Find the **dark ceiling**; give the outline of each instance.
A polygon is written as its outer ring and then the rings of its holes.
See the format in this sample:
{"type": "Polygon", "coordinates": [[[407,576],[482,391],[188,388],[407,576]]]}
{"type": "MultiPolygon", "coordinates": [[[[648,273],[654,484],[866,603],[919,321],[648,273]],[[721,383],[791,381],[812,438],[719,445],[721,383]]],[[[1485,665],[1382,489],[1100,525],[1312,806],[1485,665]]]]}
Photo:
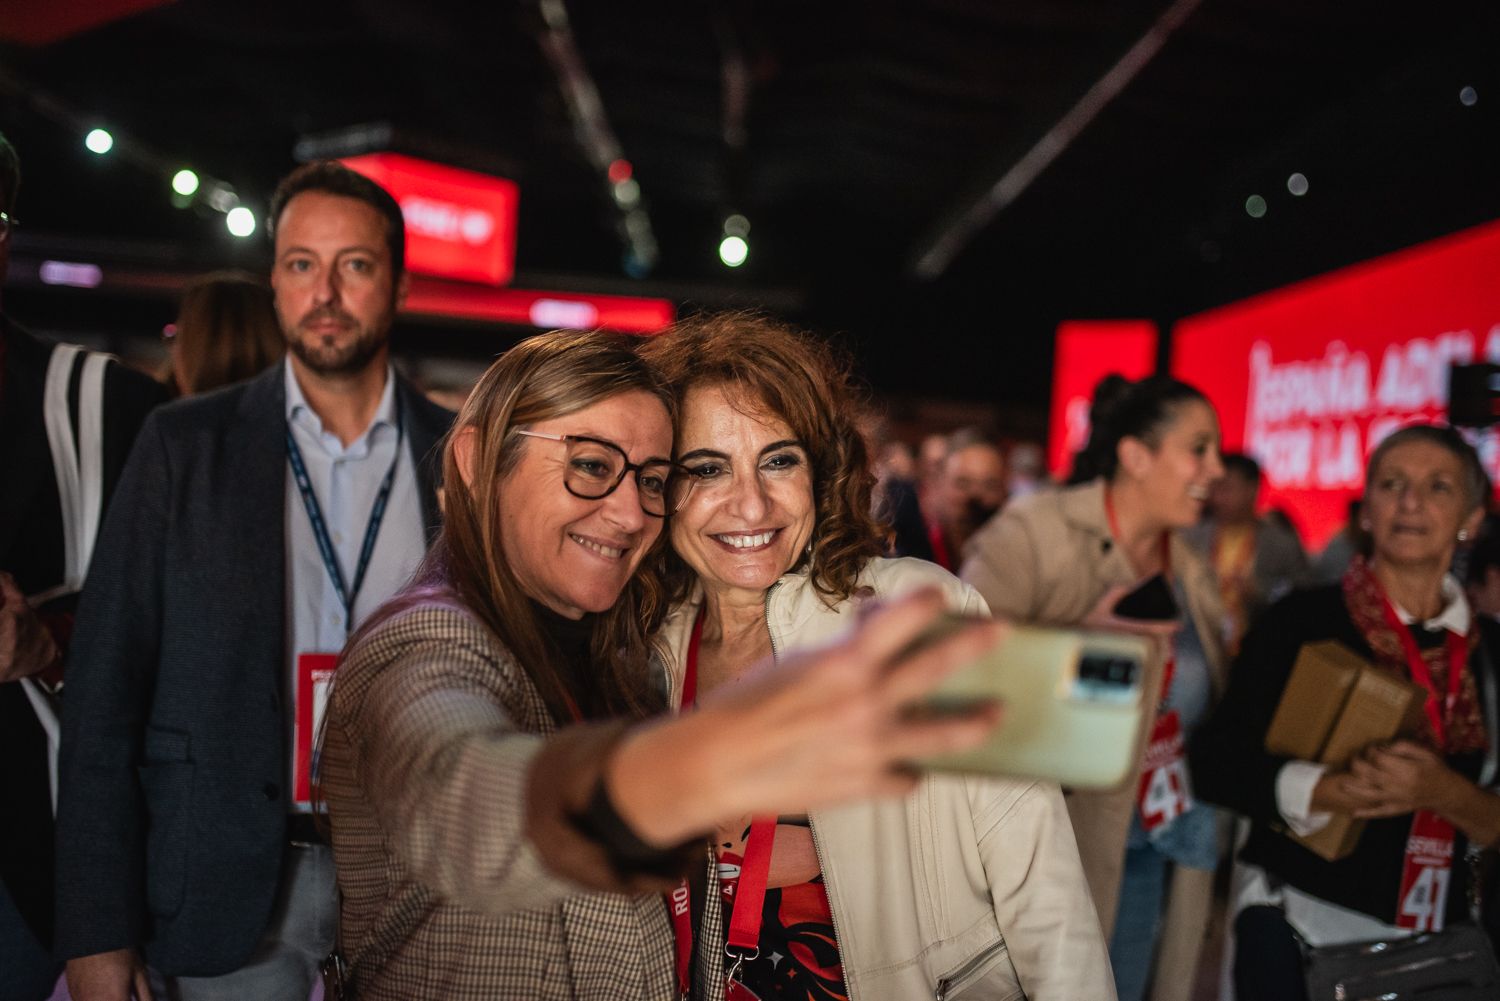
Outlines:
{"type": "MultiPolygon", "coordinates": [[[[689,307],[762,303],[814,328],[843,336],[878,389],[1043,406],[1054,325],[1067,316],[1176,317],[1500,216],[1500,5],[1489,2],[1359,4],[1290,0],[969,0],[880,2],[567,3],[578,52],[639,185],[661,257],[647,278],[626,278],[617,213],[602,177],[581,152],[555,72],[538,40],[545,18],[536,3],[421,5],[390,0],[179,0],[41,45],[0,41],[0,127],[20,149],[26,168],[17,251],[79,246],[171,270],[256,260],[264,245],[237,245],[208,213],[172,209],[163,176],[115,155],[95,159],[80,146],[81,128],[106,122],[122,142],[224,179],[259,210],[302,139],[369,123],[389,123],[401,150],[514,177],[522,187],[517,283],[669,295],[689,307]],[[936,277],[918,277],[913,263],[1076,107],[1171,12],[1189,14],[1116,97],[1101,108],[1010,203],[982,223],[936,277]],[[730,272],[715,255],[724,217],[735,210],[752,221],[750,261],[730,272]],[[1293,171],[1309,179],[1305,198],[1287,192],[1293,171]],[[1250,194],[1266,199],[1264,218],[1245,213],[1250,194]]],[[[46,309],[53,300],[11,293],[12,308],[46,309]]],[[[7,12],[37,4],[0,0],[0,39],[7,12]]],[[[476,352],[496,342],[467,331],[476,352]]]]}

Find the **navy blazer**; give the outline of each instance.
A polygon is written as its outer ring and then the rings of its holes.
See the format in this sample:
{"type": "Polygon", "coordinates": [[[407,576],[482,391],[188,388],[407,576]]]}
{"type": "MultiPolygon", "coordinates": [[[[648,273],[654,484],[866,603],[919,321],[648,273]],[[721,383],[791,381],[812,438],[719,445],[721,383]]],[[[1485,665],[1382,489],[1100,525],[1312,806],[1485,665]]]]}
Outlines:
{"type": "MultiPolygon", "coordinates": [[[[281,872],[288,808],[288,699],[285,665],[285,388],[280,364],[253,380],[160,408],[145,422],[105,520],[78,612],[65,698],[57,834],[57,956],[65,959],[133,946],[143,947],[148,961],[166,975],[213,976],[236,970],[247,961],[269,921],[281,872]]],[[[454,417],[398,379],[430,540],[439,524],[437,444],[454,417]]]]}

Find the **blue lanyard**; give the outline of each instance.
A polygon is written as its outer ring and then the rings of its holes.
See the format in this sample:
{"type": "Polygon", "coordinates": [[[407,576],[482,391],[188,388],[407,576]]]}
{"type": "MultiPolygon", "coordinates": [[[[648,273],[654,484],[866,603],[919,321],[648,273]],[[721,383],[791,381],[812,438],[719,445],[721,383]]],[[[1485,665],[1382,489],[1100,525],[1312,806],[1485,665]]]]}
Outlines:
{"type": "Polygon", "coordinates": [[[303,457],[289,423],[286,430],[286,439],[289,462],[326,570],[345,611],[346,633],[352,630],[354,618],[354,603],[363,584],[390,495],[401,453],[404,422],[400,389],[395,392],[397,442],[392,462],[383,479],[371,510],[351,590],[347,585],[330,538],[319,502],[313,490],[303,457]]]}

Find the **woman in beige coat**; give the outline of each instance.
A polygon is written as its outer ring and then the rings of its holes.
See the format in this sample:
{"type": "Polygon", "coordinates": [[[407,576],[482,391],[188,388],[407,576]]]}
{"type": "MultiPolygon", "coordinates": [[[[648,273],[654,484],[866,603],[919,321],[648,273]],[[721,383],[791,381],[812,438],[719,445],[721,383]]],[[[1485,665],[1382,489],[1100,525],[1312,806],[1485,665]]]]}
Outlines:
{"type": "Polygon", "coordinates": [[[1063,491],[1023,498],[992,519],[970,542],[960,576],[979,590],[997,616],[1035,624],[1126,630],[1154,636],[1161,654],[1148,670],[1145,690],[1159,711],[1147,727],[1142,752],[1153,765],[1117,792],[1071,794],[1068,804],[1089,884],[1111,945],[1111,958],[1121,999],[1144,999],[1156,953],[1154,1000],[1185,998],[1190,991],[1211,900],[1211,887],[1220,839],[1212,809],[1192,803],[1182,754],[1183,740],[1205,713],[1222,686],[1221,611],[1209,570],[1180,534],[1199,520],[1209,485],[1222,474],[1216,414],[1199,391],[1172,379],[1156,378],[1137,383],[1104,383],[1094,406],[1094,433],[1074,475],[1087,481],[1063,491]],[[1166,576],[1180,612],[1167,622],[1130,621],[1113,612],[1121,598],[1159,573],[1166,576]],[[1160,899],[1166,869],[1174,869],[1169,906],[1160,899]]]}
{"type": "MultiPolygon", "coordinates": [[[[728,818],[715,837],[719,890],[725,902],[733,976],[727,1001],[786,996],[819,1001],[903,1001],[921,997],[1047,1001],[1110,1001],[1114,996],[1103,937],[1089,896],[1061,794],[1055,783],[931,774],[905,799],[728,818]]],[[[670,541],[662,569],[672,607],[657,637],[674,705],[692,705],[695,693],[734,691],[745,680],[747,667],[766,655],[780,662],[842,635],[875,605],[924,586],[937,586],[952,610],[980,616],[987,610],[975,590],[925,560],[881,558],[882,534],[869,515],[872,477],[845,371],[815,341],[757,316],[696,316],[648,345],[645,352],[662,370],[680,401],[676,457],[682,468],[671,497],[670,541]]],[[[837,753],[840,736],[829,733],[829,754],[837,753]]]]}

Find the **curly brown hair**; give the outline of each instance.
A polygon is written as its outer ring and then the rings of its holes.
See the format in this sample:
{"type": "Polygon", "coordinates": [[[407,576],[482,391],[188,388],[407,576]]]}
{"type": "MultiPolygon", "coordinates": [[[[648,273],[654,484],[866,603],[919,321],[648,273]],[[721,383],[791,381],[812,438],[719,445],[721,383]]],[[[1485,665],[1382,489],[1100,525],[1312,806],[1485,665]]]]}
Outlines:
{"type": "MultiPolygon", "coordinates": [[[[680,436],[681,402],[690,389],[710,385],[730,386],[752,409],[763,409],[786,423],[806,450],[811,464],[816,520],[810,555],[802,558],[815,589],[831,603],[849,598],[866,563],[884,552],[884,532],[872,513],[873,473],[867,444],[857,422],[866,396],[854,383],[847,360],[825,341],[757,313],[702,313],[681,321],[643,347],[642,354],[659,371],[678,402],[677,431],[680,436]]],[[[667,606],[685,599],[697,576],[669,546],[658,557],[667,606]]]]}

